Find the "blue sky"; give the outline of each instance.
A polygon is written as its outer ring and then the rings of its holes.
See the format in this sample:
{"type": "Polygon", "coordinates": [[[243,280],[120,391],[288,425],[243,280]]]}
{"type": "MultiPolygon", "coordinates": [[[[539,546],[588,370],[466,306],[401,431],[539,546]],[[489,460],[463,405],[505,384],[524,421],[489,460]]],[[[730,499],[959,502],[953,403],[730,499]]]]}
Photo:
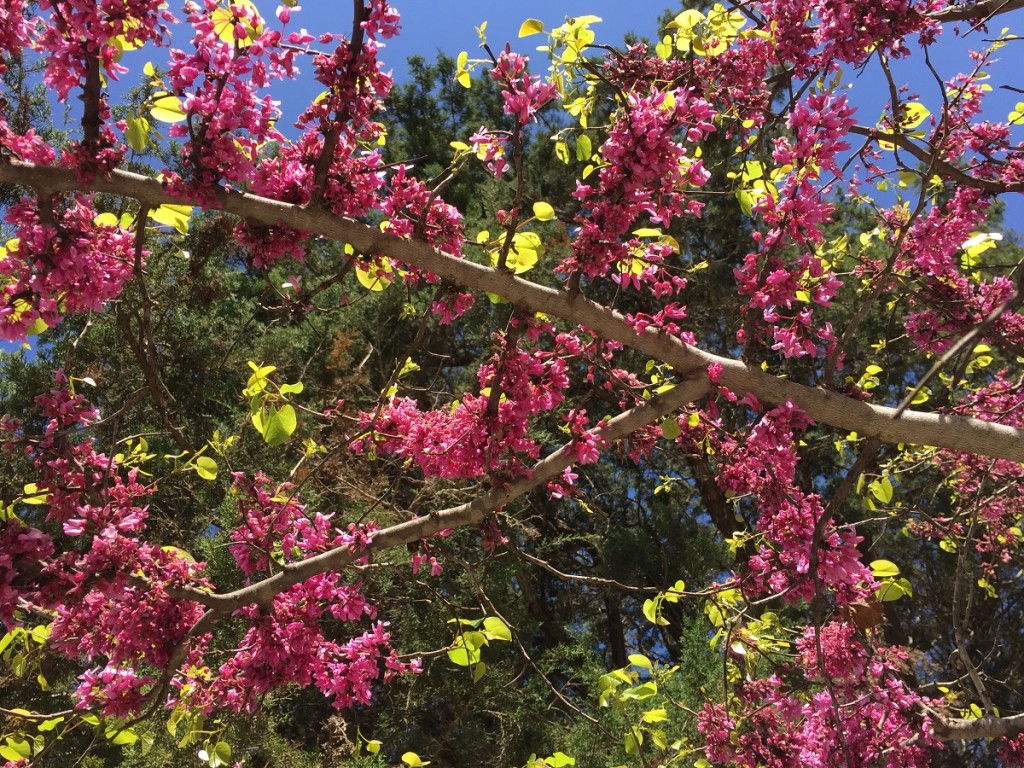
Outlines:
{"type": "MultiPolygon", "coordinates": [[[[475,3],[456,0],[396,0],[395,5],[402,17],[402,34],[386,42],[380,58],[399,83],[407,74],[406,59],[417,54],[432,62],[439,50],[454,58],[461,51],[466,50],[471,58],[483,57],[475,28],[487,21],[486,35],[491,48],[496,52],[508,42],[518,52],[532,56],[538,74],[546,69],[543,56],[534,49],[545,42],[543,35],[519,39],[517,33],[522,22],[528,18],[537,18],[549,29],[561,25],[567,17],[597,14],[603,21],[593,26],[599,42],[619,44],[627,32],[653,38],[657,32],[657,19],[671,3],[648,0],[637,2],[603,2],[591,0],[520,0],[502,3],[475,3]]],[[[351,4],[337,0],[300,0],[301,11],[293,16],[289,28],[305,27],[312,33],[329,31],[349,33],[351,26],[351,4]]],[[[286,120],[307,104],[297,100],[313,98],[317,92],[299,86],[290,92],[282,105],[286,120]]],[[[261,13],[272,19],[278,0],[254,0],[261,13]]]]}
{"type": "MultiPolygon", "coordinates": [[[[475,28],[486,20],[488,41],[494,51],[509,41],[515,50],[534,57],[536,71],[544,72],[543,56],[534,49],[545,41],[541,35],[519,39],[516,32],[526,18],[538,18],[548,28],[562,24],[567,17],[589,14],[600,16],[603,22],[594,26],[598,41],[618,45],[628,31],[650,39],[658,38],[657,18],[668,9],[677,12],[692,4],[662,0],[635,0],[631,2],[599,0],[519,0],[502,3],[475,3],[462,0],[395,0],[402,19],[402,34],[388,41],[380,56],[399,82],[407,75],[406,58],[418,54],[431,61],[439,50],[453,57],[463,50],[476,57],[479,42],[475,28]]],[[[985,118],[1004,122],[1016,103],[1024,100],[1024,96],[999,86],[1004,85],[1024,86],[1017,64],[1024,56],[1024,40],[1008,44],[1000,53],[1000,60],[991,68],[993,89],[987,99],[985,118]]],[[[986,48],[990,33],[970,32],[968,25],[960,25],[963,37],[956,35],[953,25],[947,25],[932,55],[932,64],[944,80],[971,66],[967,51],[986,48]]],[[[850,99],[858,108],[858,121],[868,126],[875,123],[888,99],[888,89],[874,60],[861,72],[844,72],[844,80],[850,87],[850,99]]],[[[941,110],[942,90],[933,78],[916,43],[910,43],[910,57],[891,64],[898,85],[908,83],[926,107],[936,114],[941,110]]],[[[348,32],[351,24],[351,4],[337,0],[305,0],[291,22],[294,27],[304,26],[312,32],[333,31],[348,32]]],[[[287,122],[315,95],[313,86],[297,84],[288,90],[282,107],[287,122]]],[[[1003,15],[992,24],[991,34],[1004,25],[1020,33],[1024,27],[1024,11],[1003,15]]],[[[263,13],[271,19],[279,0],[254,0],[263,13]]],[[[1011,208],[1024,212],[1024,204],[1011,204],[1011,208]]]]}

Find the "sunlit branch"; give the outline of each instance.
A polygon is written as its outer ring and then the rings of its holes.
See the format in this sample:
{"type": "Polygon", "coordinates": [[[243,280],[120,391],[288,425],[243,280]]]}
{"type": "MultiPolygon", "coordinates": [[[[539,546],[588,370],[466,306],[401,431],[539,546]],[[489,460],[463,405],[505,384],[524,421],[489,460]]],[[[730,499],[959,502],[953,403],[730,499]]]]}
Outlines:
{"type": "MultiPolygon", "coordinates": [[[[283,224],[353,245],[360,252],[380,254],[428,271],[453,284],[497,294],[525,310],[553,315],[590,329],[603,338],[615,340],[671,365],[681,376],[692,380],[693,400],[707,393],[711,385],[706,373],[710,365],[721,365],[720,384],[735,392],[754,394],[763,404],[795,403],[817,422],[888,442],[933,446],[1024,462],[1024,430],[957,415],[907,411],[897,417],[895,409],[861,402],[845,396],[789,381],[732,359],[715,355],[653,330],[638,332],[619,314],[595,302],[526,281],[507,272],[441,254],[426,243],[398,238],[374,227],[318,211],[242,193],[220,191],[214,200],[222,210],[261,224],[283,224]]],[[[113,171],[105,178],[96,178],[85,184],[70,170],[10,160],[0,164],[0,181],[34,188],[47,195],[82,189],[131,197],[148,206],[187,202],[170,194],[159,181],[126,171],[113,171]]]]}

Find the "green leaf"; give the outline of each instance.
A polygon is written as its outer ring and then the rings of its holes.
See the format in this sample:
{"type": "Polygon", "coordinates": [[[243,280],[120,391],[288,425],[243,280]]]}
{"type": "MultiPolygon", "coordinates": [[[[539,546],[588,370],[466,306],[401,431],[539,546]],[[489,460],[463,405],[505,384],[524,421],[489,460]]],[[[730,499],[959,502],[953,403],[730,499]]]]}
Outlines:
{"type": "Polygon", "coordinates": [[[879,579],[896,577],[900,574],[900,570],[898,566],[892,562],[887,560],[875,560],[870,563],[870,568],[873,576],[879,579]]]}
{"type": "Polygon", "coordinates": [[[554,220],[556,216],[554,209],[548,202],[538,201],[532,205],[534,217],[539,221],[544,222],[554,220]]]}
{"type": "Polygon", "coordinates": [[[709,601],[705,604],[704,611],[713,625],[720,628],[724,626],[724,616],[721,610],[716,603],[709,601]]]}
{"type": "Polygon", "coordinates": [[[481,661],[474,665],[472,672],[473,672],[473,680],[474,684],[479,682],[485,674],[487,669],[486,664],[482,661],[481,661]]]}
{"type": "Polygon", "coordinates": [[[908,580],[904,578],[894,580],[890,579],[883,583],[883,585],[876,590],[876,595],[877,599],[883,602],[889,602],[901,599],[903,597],[912,597],[912,589],[908,580]]]}
{"type": "Polygon", "coordinates": [[[14,761],[31,758],[31,747],[30,742],[26,739],[20,738],[13,736],[7,736],[5,747],[0,747],[0,755],[9,760],[14,761]]]}
{"type": "Polygon", "coordinates": [[[580,162],[584,162],[590,159],[592,155],[592,141],[586,134],[582,134],[576,137],[575,145],[576,159],[580,162]]]}
{"type": "Polygon", "coordinates": [[[209,756],[209,765],[213,768],[219,768],[230,763],[232,751],[229,743],[222,741],[218,741],[214,746],[209,756]]]}
{"type": "Polygon", "coordinates": [[[459,666],[471,666],[480,662],[480,652],[478,647],[473,647],[466,642],[465,636],[459,636],[453,644],[452,648],[448,650],[447,655],[450,661],[459,666]]]}
{"type": "Polygon", "coordinates": [[[887,476],[870,483],[868,487],[872,495],[880,502],[884,504],[891,503],[893,496],[893,487],[891,481],[887,476]]]}
{"type": "Polygon", "coordinates": [[[500,619],[496,617],[488,617],[483,620],[483,627],[485,633],[489,639],[505,641],[511,641],[512,637],[511,632],[507,625],[500,619]]]}
{"type": "Polygon", "coordinates": [[[643,605],[643,615],[653,624],[660,626],[666,626],[669,622],[659,615],[659,611],[660,601],[656,599],[646,599],[643,605]]]}
{"type": "Polygon", "coordinates": [[[304,388],[303,382],[290,383],[292,384],[286,383],[280,386],[280,392],[282,395],[293,394],[298,394],[302,392],[304,388]]]}
{"type": "Polygon", "coordinates": [[[652,681],[648,681],[636,687],[624,691],[620,696],[624,699],[642,700],[657,695],[658,689],[657,685],[652,681]]]}
{"type": "Polygon", "coordinates": [[[285,404],[280,409],[270,406],[265,412],[265,416],[262,421],[264,427],[260,430],[266,443],[272,446],[280,446],[287,442],[295,430],[297,425],[296,412],[291,405],[285,404]]]}
{"type": "Polygon", "coordinates": [[[195,462],[195,470],[199,476],[203,479],[212,481],[216,479],[218,470],[218,466],[215,460],[207,456],[199,456],[195,462]]]}
{"type": "Polygon", "coordinates": [[[634,727],[630,732],[624,735],[624,749],[627,755],[638,754],[643,740],[642,733],[634,727]]]}
{"type": "Polygon", "coordinates": [[[113,744],[119,746],[124,746],[133,744],[138,740],[138,736],[132,729],[108,728],[105,732],[105,737],[113,744]]]}
{"type": "Polygon", "coordinates": [[[149,211],[149,218],[161,224],[171,227],[182,234],[187,234],[192,210],[192,206],[165,204],[149,211]]]}
{"type": "Polygon", "coordinates": [[[645,655],[639,654],[630,654],[628,657],[629,662],[634,666],[649,670],[653,669],[653,664],[645,655]]]}
{"type": "Polygon", "coordinates": [[[172,738],[176,738],[177,730],[177,725],[186,713],[185,708],[179,704],[173,711],[166,724],[166,729],[172,738]]]}
{"type": "Polygon", "coordinates": [[[544,26],[542,22],[536,19],[531,18],[524,21],[520,27],[518,34],[520,38],[543,32],[544,30],[544,26]]]}
{"type": "Polygon", "coordinates": [[[642,716],[642,721],[650,723],[661,722],[668,719],[667,710],[664,708],[656,708],[645,712],[642,716]]]}
{"type": "Polygon", "coordinates": [[[665,439],[671,441],[676,439],[681,433],[681,429],[676,418],[666,418],[661,424],[662,434],[665,439]]]}
{"type": "Polygon", "coordinates": [[[149,142],[149,137],[150,123],[145,117],[128,117],[127,124],[126,137],[130,148],[137,152],[142,152],[147,146],[149,142]]]}
{"type": "Polygon", "coordinates": [[[555,752],[553,755],[544,759],[545,763],[552,768],[562,768],[565,766],[575,765],[576,761],[575,758],[569,756],[562,752],[555,752]]]}
{"type": "Polygon", "coordinates": [[[181,122],[185,120],[187,116],[180,99],[172,95],[165,95],[156,99],[150,109],[150,113],[157,121],[172,123],[181,122]]]}
{"type": "Polygon", "coordinates": [[[37,730],[41,732],[47,732],[52,730],[59,724],[65,720],[64,716],[47,719],[38,724],[37,730]]]}

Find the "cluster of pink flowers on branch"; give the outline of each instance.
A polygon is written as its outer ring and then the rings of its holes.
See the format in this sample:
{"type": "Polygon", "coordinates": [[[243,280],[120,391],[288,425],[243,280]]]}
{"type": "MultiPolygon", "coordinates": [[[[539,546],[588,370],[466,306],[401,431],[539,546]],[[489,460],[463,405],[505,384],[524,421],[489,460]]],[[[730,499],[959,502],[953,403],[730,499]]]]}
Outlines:
{"type": "Polygon", "coordinates": [[[117,225],[96,224],[97,212],[88,197],[77,195],[69,200],[43,201],[39,203],[25,201],[8,209],[6,219],[14,228],[15,237],[8,242],[0,262],[0,280],[4,280],[3,293],[4,302],[0,309],[0,338],[22,341],[39,321],[49,327],[57,325],[63,316],[101,310],[107,302],[117,297],[132,274],[135,261],[135,235],[117,225]]]}
{"type": "Polygon", "coordinates": [[[750,768],[787,768],[794,765],[828,766],[841,759],[854,766],[882,765],[891,768],[924,768],[931,764],[932,750],[939,746],[927,718],[918,718],[914,712],[923,700],[908,689],[901,676],[907,656],[895,649],[879,647],[858,634],[856,628],[848,622],[831,622],[817,629],[810,626],[796,644],[800,662],[780,669],[766,678],[742,680],[735,691],[737,702],[747,713],[742,719],[729,715],[721,705],[707,703],[698,715],[698,728],[707,739],[706,754],[713,761],[750,768]]]}
{"type": "MultiPolygon", "coordinates": [[[[565,275],[577,273],[590,279],[606,276],[620,265],[631,265],[633,260],[628,235],[638,221],[649,222],[668,228],[679,215],[699,215],[702,205],[687,195],[687,189],[703,187],[709,177],[701,160],[688,153],[686,143],[695,144],[715,130],[713,109],[705,100],[686,90],[670,92],[653,92],[648,95],[629,94],[629,104],[619,112],[601,152],[604,165],[599,172],[596,186],[580,182],[574,195],[584,208],[575,221],[580,229],[574,241],[572,254],[558,268],[565,275]]],[[[658,269],[646,271],[646,282],[672,282],[658,269]]]]}
{"type": "MultiPolygon", "coordinates": [[[[201,712],[253,710],[266,692],[291,683],[317,685],[340,707],[369,703],[375,682],[419,668],[417,663],[400,661],[391,647],[385,623],[377,622],[341,642],[326,623],[358,625],[377,616],[358,583],[347,583],[337,571],[314,576],[276,595],[271,602],[241,606],[233,615],[252,624],[241,646],[212,670],[213,659],[225,656],[213,648],[211,635],[189,636],[207,609],[194,596],[213,591],[204,566],[182,550],[144,541],[147,501],[154,489],[140,484],[137,469],[123,471],[116,460],[96,451],[95,440],[79,437],[99,415],[81,395],[73,394],[61,373],[56,388],[36,399],[45,431],[39,436],[28,435],[23,424],[8,420],[3,423],[6,450],[24,452],[41,475],[35,492],[44,500],[47,517],[62,524],[64,536],[80,542],[71,548],[15,518],[0,523],[0,595],[4,596],[0,618],[9,629],[17,624],[17,613],[27,610],[51,615],[50,648],[70,658],[87,660],[75,695],[76,707],[120,718],[135,717],[161,693],[160,676],[167,672],[179,697],[187,690],[188,705],[201,712]],[[189,651],[181,670],[170,668],[183,647],[189,651]]],[[[252,480],[238,474],[235,485],[241,521],[229,534],[232,554],[244,576],[257,579],[286,564],[330,550],[361,551],[370,541],[375,528],[351,525],[340,531],[322,513],[308,516],[289,485],[276,486],[262,474],[252,480]]]]}
{"type": "Polygon", "coordinates": [[[522,474],[529,459],[537,459],[541,450],[541,444],[528,434],[528,426],[538,414],[552,411],[563,402],[568,380],[565,361],[541,349],[526,350],[518,346],[506,335],[504,348],[479,369],[478,375],[482,393],[465,393],[449,409],[423,410],[410,398],[394,398],[377,414],[364,414],[360,426],[367,435],[356,440],[353,447],[364,452],[373,447],[379,452],[413,460],[423,473],[430,476],[472,478],[491,473],[512,477],[522,474]]]}
{"type": "Polygon", "coordinates": [[[9,27],[14,30],[22,29],[21,40],[25,38],[24,29],[29,29],[30,44],[21,48],[30,47],[42,54],[46,62],[45,81],[63,101],[72,90],[88,79],[90,67],[99,66],[108,77],[115,79],[128,71],[118,63],[122,49],[141,46],[152,41],[159,45],[166,44],[169,34],[167,25],[174,23],[175,19],[162,0],[126,0],[122,2],[106,2],[84,3],[65,0],[43,0],[37,5],[41,12],[51,11],[45,22],[40,24],[39,19],[27,20],[15,6],[10,15],[19,17],[9,27]]]}
{"type": "Polygon", "coordinates": [[[558,95],[555,84],[542,82],[538,76],[532,76],[528,73],[526,57],[511,51],[511,47],[507,46],[499,55],[495,64],[489,71],[489,76],[503,87],[501,94],[504,101],[504,112],[516,118],[520,125],[526,125],[533,121],[538,110],[558,95]]]}

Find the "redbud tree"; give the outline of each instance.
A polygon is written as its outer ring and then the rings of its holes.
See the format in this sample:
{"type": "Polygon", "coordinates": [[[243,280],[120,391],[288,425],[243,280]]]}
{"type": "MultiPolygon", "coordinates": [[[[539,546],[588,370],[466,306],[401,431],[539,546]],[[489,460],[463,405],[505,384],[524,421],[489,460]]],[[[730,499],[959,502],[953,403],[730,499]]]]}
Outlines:
{"type": "MultiPolygon", "coordinates": [[[[638,654],[601,680],[600,704],[627,708],[650,700],[626,735],[625,751],[645,764],[926,766],[948,742],[999,738],[1005,765],[1024,760],[1024,705],[992,677],[969,625],[974,604],[1014,590],[1020,579],[1021,467],[1024,457],[1020,267],[987,218],[1001,199],[1024,190],[1023,106],[994,116],[987,70],[997,49],[1020,43],[997,23],[1019,1],[761,0],[681,11],[651,44],[599,45],[595,16],[522,24],[543,45],[528,57],[482,38],[480,57],[458,57],[459,86],[498,88],[507,122],[451,136],[451,164],[443,177],[421,178],[413,162],[384,162],[383,105],[393,84],[381,50],[400,29],[400,12],[385,0],[356,0],[350,32],[309,35],[288,3],[267,17],[252,2],[7,0],[0,9],[0,72],[35,60],[49,93],[81,114],[76,132],[59,143],[6,110],[0,120],[0,182],[7,186],[0,335],[39,346],[63,323],[108,313],[130,287],[145,306],[136,352],[150,399],[177,454],[154,458],[140,440],[104,444],[98,436],[126,403],[91,403],[86,372],[58,369],[27,411],[3,416],[0,439],[20,476],[5,478],[0,521],[0,656],[22,676],[51,655],[78,669],[68,709],[6,708],[1,756],[12,766],[42,761],[61,734],[87,729],[116,744],[130,743],[142,718],[162,718],[213,767],[234,761],[230,747],[202,719],[254,711],[267,694],[287,686],[317,687],[339,710],[368,704],[395,675],[417,675],[422,662],[399,647],[359,574],[373,558],[397,551],[427,579],[446,566],[430,549],[431,538],[475,528],[485,549],[506,547],[521,496],[547,493],[554,509],[579,502],[579,474],[612,454],[636,467],[634,484],[666,483],[643,469],[654,454],[685,456],[707,497],[711,522],[736,555],[733,568],[712,581],[650,593],[642,612],[657,627],[672,603],[699,605],[722,668],[722,689],[696,702],[659,697],[671,669],[638,654]],[[319,285],[270,286],[303,314],[327,286],[341,286],[340,311],[366,293],[402,290],[425,306],[420,331],[459,334],[472,307],[492,303],[489,353],[467,382],[439,378],[428,392],[403,385],[417,367],[416,347],[386,362],[393,374],[374,401],[305,408],[302,387],[264,359],[240,373],[248,424],[270,449],[310,465],[330,433],[344,452],[471,495],[467,502],[417,504],[387,526],[303,496],[302,482],[257,470],[227,472],[232,438],[179,425],[161,381],[161,351],[146,331],[165,308],[148,299],[149,260],[199,220],[223,222],[249,270],[289,270],[326,242],[338,244],[319,285]],[[726,320],[730,336],[703,336],[691,317],[716,310],[688,285],[707,264],[672,233],[704,215],[715,195],[737,200],[749,225],[746,255],[727,275],[740,313],[726,320]],[[234,574],[229,579],[159,537],[147,522],[163,476],[221,484],[233,514],[222,523],[234,574]],[[904,575],[922,557],[946,557],[953,652],[943,655],[886,632],[892,602],[931,600],[904,575]],[[578,176],[571,200],[530,199],[522,148],[556,114],[555,155],[578,176]],[[445,202],[445,184],[473,164],[486,169],[506,200],[485,227],[445,202]],[[882,117],[862,115],[845,85],[859,72],[872,70],[888,94],[882,117]],[[940,77],[929,52],[959,32],[980,46],[953,76],[940,77]],[[300,79],[320,94],[285,128],[275,96],[300,79]],[[145,98],[119,109],[110,96],[128,76],[148,82],[145,98]],[[809,449],[834,445],[832,477],[805,471],[809,449]],[[924,61],[931,76],[909,85],[900,78],[903,61],[924,61]],[[885,535],[901,539],[904,563],[874,555],[885,535]],[[697,735],[678,738],[664,726],[670,708],[697,735]],[[703,147],[723,138],[734,151],[723,159],[703,147]],[[141,50],[150,60],[143,74],[125,66],[141,50]],[[227,623],[237,631],[230,647],[215,641],[227,623]]],[[[517,633],[493,614],[464,622],[446,656],[482,676],[481,646],[517,633]]],[[[1012,610],[1003,620],[1007,637],[1022,630],[1012,610]]],[[[566,765],[559,753],[535,764],[566,765]]]]}

